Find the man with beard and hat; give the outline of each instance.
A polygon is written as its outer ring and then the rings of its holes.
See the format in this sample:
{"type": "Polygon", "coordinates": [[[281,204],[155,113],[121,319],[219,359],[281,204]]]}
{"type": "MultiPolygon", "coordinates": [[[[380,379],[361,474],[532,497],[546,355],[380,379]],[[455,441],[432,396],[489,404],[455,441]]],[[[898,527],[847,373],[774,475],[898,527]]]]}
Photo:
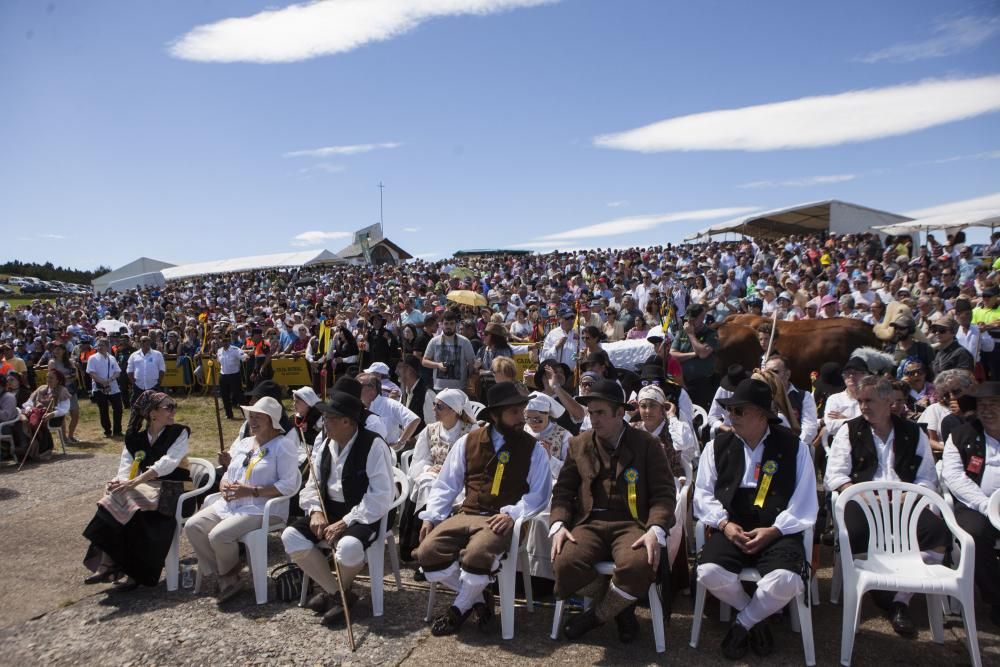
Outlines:
{"type": "MultiPolygon", "coordinates": [[[[891,414],[892,383],[887,377],[867,376],[858,383],[857,400],[861,415],[846,422],[831,441],[824,482],[829,491],[842,491],[856,483],[875,481],[899,481],[921,485],[937,493],[938,482],[928,437],[917,424],[891,414]]],[[[928,510],[921,513],[917,522],[917,539],[925,562],[942,562],[943,554],[936,551],[946,546],[952,538],[942,519],[928,510]]],[[[891,624],[896,633],[905,637],[916,637],[916,629],[908,613],[908,606],[912,593],[897,593],[893,599],[890,593],[880,591],[872,594],[876,603],[888,611],[891,624]]],[[[844,518],[850,541],[849,554],[867,553],[870,529],[863,510],[853,503],[848,505],[844,518]]]]}
{"type": "Polygon", "coordinates": [[[974,387],[968,395],[975,398],[977,417],[951,433],[945,445],[943,456],[942,480],[957,501],[954,508],[956,520],[961,527],[972,536],[975,543],[975,581],[983,601],[991,605],[990,620],[995,625],[1000,626],[1000,565],[995,548],[1000,532],[990,521],[987,514],[990,497],[1000,489],[1000,382],[990,381],[974,387]]]}
{"type": "Polygon", "coordinates": [[[946,370],[957,369],[973,372],[975,364],[973,357],[959,342],[956,336],[960,327],[957,321],[948,314],[937,319],[930,325],[929,330],[936,347],[936,354],[930,366],[934,376],[946,370]]]}
{"type": "Polygon", "coordinates": [[[345,618],[337,581],[322,548],[331,547],[340,566],[341,581],[349,609],[356,604],[358,597],[351,589],[352,582],[364,566],[366,549],[377,539],[381,518],[388,512],[396,492],[392,471],[393,465],[389,448],[381,437],[363,427],[367,412],[359,398],[335,389],[327,403],[317,403],[317,407],[324,416],[324,432],[313,448],[312,467],[319,479],[310,478],[299,496],[299,503],[305,515],[284,530],[281,537],[288,556],[322,589],[306,603],[308,608],[323,616],[322,623],[328,626],[338,626],[345,618]]]}
{"type": "Polygon", "coordinates": [[[595,603],[582,614],[567,621],[562,629],[567,637],[574,640],[614,618],[618,626],[619,639],[627,644],[637,636],[638,626],[634,613],[636,601],[645,595],[656,576],[667,534],[673,525],[676,491],[669,463],[657,437],[628,425],[624,420],[626,403],[623,389],[615,381],[601,380],[594,385],[588,394],[577,399],[587,407],[593,429],[571,439],[567,457],[554,488],[550,513],[552,548],[556,596],[563,599],[575,594],[595,598],[595,603]],[[615,573],[609,580],[596,572],[593,564],[608,560],[615,561],[615,573]]]}
{"type": "Polygon", "coordinates": [[[718,432],[732,432],[732,427],[729,420],[729,414],[718,401],[731,397],[739,383],[750,376],[741,364],[734,364],[729,366],[725,375],[722,379],[713,399],[712,405],[708,413],[708,421],[712,435],[718,432]]]}
{"type": "Polygon", "coordinates": [[[450,608],[432,621],[431,632],[436,636],[455,634],[473,611],[477,625],[484,628],[493,618],[493,596],[488,586],[510,544],[511,530],[517,518],[538,514],[549,503],[552,485],[547,452],[525,430],[524,410],[529,400],[510,382],[501,382],[490,388],[488,408],[483,412],[489,421],[455,442],[448,454],[428,497],[426,508],[419,516],[423,523],[415,555],[428,581],[441,583],[459,593],[450,608]],[[452,515],[453,503],[464,489],[465,498],[457,514],[452,515]]]}
{"type": "Polygon", "coordinates": [[[767,384],[754,378],[741,381],[732,396],[719,402],[728,411],[733,431],[718,434],[703,452],[694,491],[694,515],[711,530],[697,564],[698,583],[719,600],[739,611],[722,643],[723,656],[734,660],[743,658],[749,648],[762,657],[773,653],[774,641],[765,621],[805,589],[803,574],[809,571],[801,533],[814,525],[818,508],[814,469],[809,451],[789,429],[779,425],[780,418],[772,411],[773,395],[767,384]],[[752,597],[746,593],[738,575],[746,567],[756,568],[762,576],[752,597]]]}
{"type": "Polygon", "coordinates": [[[884,346],[884,351],[892,356],[897,365],[906,359],[915,357],[921,361],[926,369],[930,369],[935,353],[934,349],[928,343],[916,340],[914,336],[916,332],[916,323],[912,316],[901,312],[889,325],[892,331],[892,340],[884,346]]]}

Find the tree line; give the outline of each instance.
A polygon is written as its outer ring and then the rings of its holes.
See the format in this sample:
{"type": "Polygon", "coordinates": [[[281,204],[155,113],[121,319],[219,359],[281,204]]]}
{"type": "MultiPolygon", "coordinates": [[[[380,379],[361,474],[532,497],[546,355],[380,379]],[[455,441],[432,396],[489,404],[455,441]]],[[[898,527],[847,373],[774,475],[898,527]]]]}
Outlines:
{"type": "Polygon", "coordinates": [[[95,278],[111,271],[111,267],[101,266],[91,271],[54,266],[50,261],[43,264],[22,262],[18,260],[13,260],[0,265],[0,274],[21,277],[34,277],[44,281],[56,280],[70,283],[88,285],[95,278]]]}

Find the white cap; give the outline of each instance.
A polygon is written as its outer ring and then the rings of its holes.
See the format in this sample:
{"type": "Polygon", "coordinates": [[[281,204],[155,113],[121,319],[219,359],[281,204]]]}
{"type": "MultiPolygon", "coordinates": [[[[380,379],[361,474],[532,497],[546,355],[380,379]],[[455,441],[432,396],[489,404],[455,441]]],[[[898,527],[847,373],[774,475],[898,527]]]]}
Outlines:
{"type": "Polygon", "coordinates": [[[553,398],[543,393],[535,391],[530,394],[526,410],[548,413],[554,418],[558,418],[565,412],[565,408],[553,398]]]}
{"type": "Polygon", "coordinates": [[[390,375],[390,370],[387,364],[380,362],[375,362],[362,372],[367,373],[372,373],[381,375],[386,376],[390,375]]]}
{"type": "Polygon", "coordinates": [[[292,391],[293,396],[305,402],[310,407],[312,407],[321,400],[320,399],[312,387],[306,386],[292,391]]]}
{"type": "Polygon", "coordinates": [[[649,385],[642,388],[639,392],[637,397],[637,401],[648,400],[653,400],[662,405],[667,402],[666,396],[660,387],[653,385],[649,385]]]}
{"type": "Polygon", "coordinates": [[[464,392],[458,389],[449,388],[441,391],[436,394],[435,399],[443,403],[460,415],[464,413],[473,418],[475,418],[467,396],[464,392]]]}

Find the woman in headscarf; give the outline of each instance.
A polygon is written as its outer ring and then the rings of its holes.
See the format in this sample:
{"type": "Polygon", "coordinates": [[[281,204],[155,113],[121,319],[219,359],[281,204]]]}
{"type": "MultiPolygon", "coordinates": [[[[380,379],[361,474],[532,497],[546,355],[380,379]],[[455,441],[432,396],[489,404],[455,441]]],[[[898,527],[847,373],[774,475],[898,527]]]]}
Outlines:
{"type": "MultiPolygon", "coordinates": [[[[293,443],[285,437],[280,421],[283,411],[280,402],[266,395],[251,406],[241,406],[249,424],[251,435],[235,442],[230,449],[230,463],[219,488],[221,496],[213,503],[204,507],[186,523],[185,532],[198,557],[199,569],[202,574],[215,573],[218,577],[218,602],[223,604],[242,591],[245,584],[239,575],[243,567],[239,557],[239,539],[249,532],[261,528],[264,506],[268,499],[291,494],[297,491],[298,472],[297,453],[293,443]]],[[[288,504],[282,501],[270,514],[271,524],[287,521],[288,504]]]]}
{"type": "Polygon", "coordinates": [[[403,506],[400,519],[400,554],[404,560],[411,560],[411,552],[418,545],[421,521],[416,518],[417,513],[425,506],[430,491],[452,446],[476,426],[471,405],[466,394],[458,389],[448,388],[436,394],[433,406],[437,420],[427,425],[417,438],[408,472],[412,484],[410,494],[403,506]]]}
{"type": "Polygon", "coordinates": [[[50,420],[48,426],[56,428],[61,427],[63,419],[71,410],[71,396],[65,385],[66,381],[65,376],[58,369],[50,368],[46,376],[46,383],[34,391],[21,406],[21,411],[27,418],[22,422],[28,442],[37,434],[36,445],[33,451],[33,457],[38,458],[50,456],[53,448],[53,440],[48,428],[43,422],[50,420]]]}
{"type": "Polygon", "coordinates": [[[148,389],[140,395],[133,406],[116,475],[106,486],[106,494],[98,503],[97,512],[83,532],[90,544],[84,564],[96,574],[84,580],[87,584],[112,582],[127,574],[129,579],[121,588],[130,590],[142,585],[153,586],[157,584],[176,529],[175,511],[177,499],[190,478],[186,459],[189,445],[189,427],[175,423],[176,402],[166,394],[148,389]]]}
{"type": "Polygon", "coordinates": [[[679,418],[677,406],[668,401],[664,392],[658,385],[648,385],[642,387],[638,393],[639,421],[633,423],[634,427],[652,434],[659,439],[670,464],[672,473],[678,482],[678,489],[682,485],[680,479],[684,477],[685,473],[681,460],[693,461],[698,452],[696,437],[689,423],[679,418]]]}
{"type": "Polygon", "coordinates": [[[550,470],[553,480],[557,479],[568,452],[569,441],[573,434],[555,422],[565,411],[562,405],[552,397],[540,392],[536,391],[531,394],[525,410],[526,423],[524,428],[525,432],[532,436],[545,450],[549,455],[550,470]]]}

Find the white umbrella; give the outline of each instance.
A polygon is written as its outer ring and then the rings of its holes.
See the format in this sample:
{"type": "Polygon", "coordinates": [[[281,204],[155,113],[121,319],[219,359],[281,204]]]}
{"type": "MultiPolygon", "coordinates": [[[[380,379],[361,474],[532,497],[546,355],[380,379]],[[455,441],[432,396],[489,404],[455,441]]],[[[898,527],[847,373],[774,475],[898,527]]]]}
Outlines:
{"type": "Polygon", "coordinates": [[[109,334],[114,333],[118,333],[122,327],[128,328],[126,324],[120,321],[111,319],[101,320],[96,326],[96,329],[104,331],[109,334]]]}
{"type": "Polygon", "coordinates": [[[950,213],[882,226],[875,227],[878,231],[891,235],[909,234],[919,232],[926,232],[938,230],[955,230],[970,227],[989,227],[1000,226],[1000,209],[991,209],[987,210],[975,210],[950,213]]]}

